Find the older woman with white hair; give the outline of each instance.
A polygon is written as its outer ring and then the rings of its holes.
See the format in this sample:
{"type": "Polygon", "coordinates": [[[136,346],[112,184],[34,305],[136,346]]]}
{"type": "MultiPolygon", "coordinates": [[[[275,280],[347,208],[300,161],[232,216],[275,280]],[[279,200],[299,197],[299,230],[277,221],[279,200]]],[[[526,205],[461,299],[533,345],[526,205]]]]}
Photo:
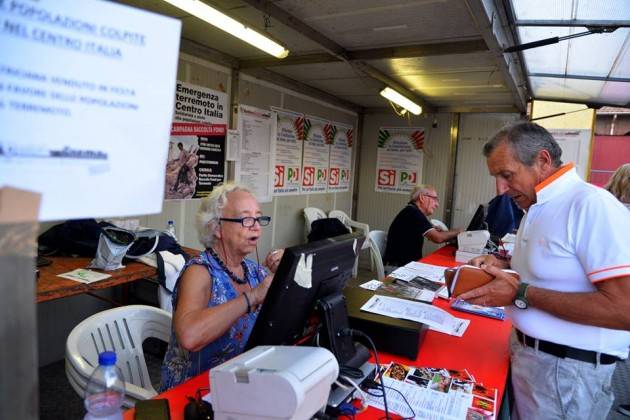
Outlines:
{"type": "Polygon", "coordinates": [[[233,183],[227,183],[214,188],[210,195],[203,200],[197,215],[197,228],[201,242],[207,249],[186,264],[175,286],[172,299],[174,312],[171,338],[162,367],[162,380],[161,389],[165,390],[240,354],[244,349],[257,317],[260,305],[264,300],[283,251],[272,251],[263,262],[271,274],[258,263],[245,258],[250,254],[257,251],[257,244],[262,234],[262,227],[270,224],[271,218],[262,214],[257,200],[245,186],[233,183]]]}

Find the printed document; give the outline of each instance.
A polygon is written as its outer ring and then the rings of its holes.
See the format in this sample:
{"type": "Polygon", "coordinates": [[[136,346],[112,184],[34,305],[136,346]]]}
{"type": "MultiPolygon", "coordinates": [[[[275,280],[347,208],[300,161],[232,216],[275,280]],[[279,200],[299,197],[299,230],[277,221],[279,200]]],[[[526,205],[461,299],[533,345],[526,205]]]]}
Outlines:
{"type": "Polygon", "coordinates": [[[433,330],[447,334],[457,336],[462,336],[471,321],[457,318],[440,308],[427,304],[393,297],[374,295],[361,307],[361,310],[395,318],[405,319],[421,323],[430,326],[433,330]]]}

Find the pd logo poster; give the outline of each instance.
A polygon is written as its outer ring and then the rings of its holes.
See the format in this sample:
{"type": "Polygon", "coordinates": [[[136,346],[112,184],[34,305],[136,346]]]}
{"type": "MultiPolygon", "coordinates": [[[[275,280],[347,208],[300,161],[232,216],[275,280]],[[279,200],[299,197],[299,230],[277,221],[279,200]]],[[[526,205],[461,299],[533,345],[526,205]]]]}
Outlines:
{"type": "Polygon", "coordinates": [[[306,116],[304,124],[305,132],[305,136],[303,158],[303,175],[301,189],[303,193],[323,193],[327,192],[330,149],[330,145],[332,141],[331,132],[331,123],[325,120],[311,116],[306,116]]]}
{"type": "Polygon", "coordinates": [[[423,162],[423,150],[425,138],[425,132],[422,127],[381,127],[378,134],[375,191],[382,192],[409,193],[416,184],[421,183],[423,162]]]}
{"type": "Polygon", "coordinates": [[[293,112],[274,108],[277,116],[277,127],[274,180],[274,195],[294,195],[301,193],[302,173],[302,160],[303,146],[305,138],[305,118],[303,114],[293,112]]]}
{"type": "Polygon", "coordinates": [[[331,123],[328,130],[330,138],[332,138],[332,143],[330,147],[330,161],[329,165],[328,192],[344,192],[350,190],[350,178],[352,160],[353,140],[354,134],[352,126],[336,123],[331,123]]]}

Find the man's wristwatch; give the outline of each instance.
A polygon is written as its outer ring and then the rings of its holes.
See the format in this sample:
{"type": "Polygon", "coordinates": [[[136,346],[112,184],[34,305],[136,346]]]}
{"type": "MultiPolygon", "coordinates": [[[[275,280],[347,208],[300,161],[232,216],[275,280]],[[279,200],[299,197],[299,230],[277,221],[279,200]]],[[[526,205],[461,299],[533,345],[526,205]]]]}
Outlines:
{"type": "Polygon", "coordinates": [[[529,284],[524,282],[520,282],[517,291],[517,293],[513,302],[516,307],[520,309],[527,309],[529,305],[526,295],[527,288],[529,287],[529,284]]]}

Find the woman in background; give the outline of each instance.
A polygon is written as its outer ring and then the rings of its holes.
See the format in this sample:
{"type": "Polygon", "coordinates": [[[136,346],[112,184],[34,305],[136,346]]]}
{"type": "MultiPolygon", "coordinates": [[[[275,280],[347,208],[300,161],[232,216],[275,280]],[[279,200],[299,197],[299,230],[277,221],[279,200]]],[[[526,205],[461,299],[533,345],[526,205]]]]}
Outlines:
{"type": "Polygon", "coordinates": [[[162,392],[242,353],[257,317],[260,305],[264,300],[283,253],[279,251],[270,252],[264,263],[270,273],[259,264],[245,257],[249,254],[257,251],[257,244],[262,234],[262,226],[268,225],[272,219],[268,216],[263,216],[257,201],[250,191],[242,185],[228,183],[214,188],[210,195],[203,201],[197,214],[197,228],[201,242],[207,249],[198,256],[190,260],[183,269],[173,291],[173,313],[172,334],[162,367],[162,392]]]}
{"type": "Polygon", "coordinates": [[[626,163],[619,167],[613,174],[604,188],[610,192],[623,204],[630,210],[630,163],[626,163]]]}
{"type": "MultiPolygon", "coordinates": [[[[610,192],[623,204],[630,210],[630,163],[626,163],[618,168],[613,174],[604,188],[610,192]]],[[[623,389],[624,383],[622,379],[625,373],[626,377],[630,370],[630,358],[624,361],[618,362],[612,381],[613,390],[617,401],[624,400],[623,393],[619,393],[619,389],[623,389]]],[[[622,404],[617,407],[617,411],[622,414],[630,417],[630,404],[622,404]]]]}

